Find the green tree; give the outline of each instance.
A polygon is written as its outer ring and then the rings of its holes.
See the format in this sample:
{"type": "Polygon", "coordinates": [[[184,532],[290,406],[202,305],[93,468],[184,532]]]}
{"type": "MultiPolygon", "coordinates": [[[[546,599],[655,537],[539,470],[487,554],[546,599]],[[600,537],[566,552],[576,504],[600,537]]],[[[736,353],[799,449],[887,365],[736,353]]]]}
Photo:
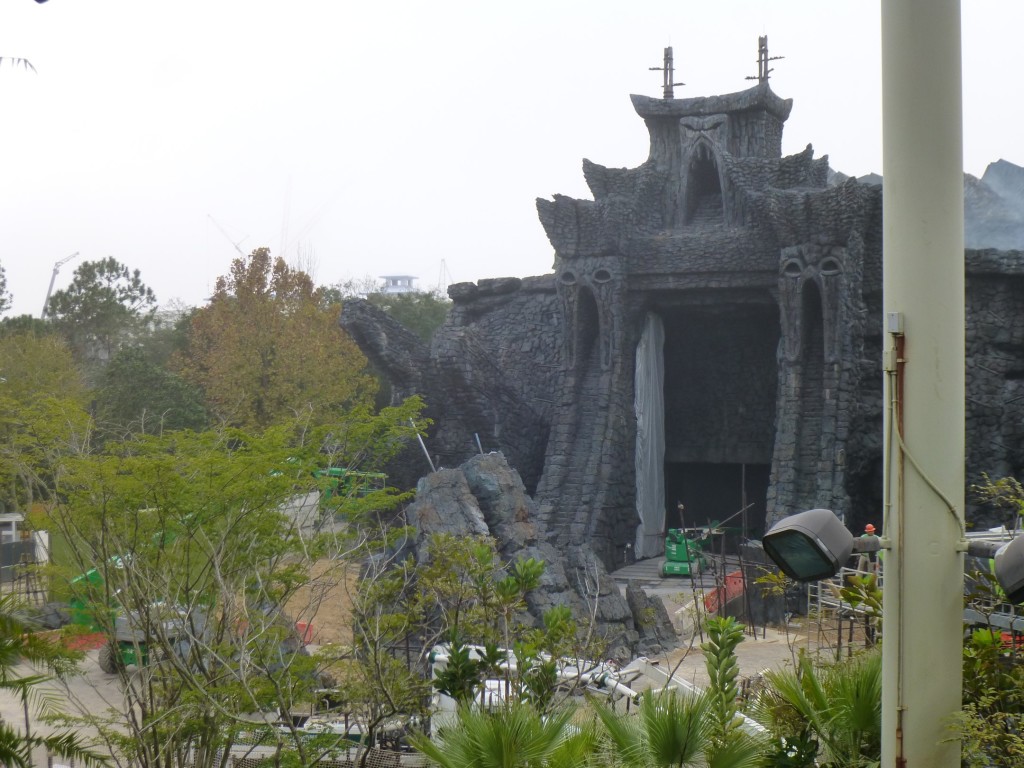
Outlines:
{"type": "Polygon", "coordinates": [[[84,262],[76,269],[71,284],[65,289],[55,292],[47,303],[47,314],[67,340],[78,361],[90,366],[100,365],[114,356],[120,346],[142,334],[151,320],[156,308],[156,299],[151,289],[142,282],[139,270],[131,270],[111,256],[101,260],[84,262]]]}
{"type": "Polygon", "coordinates": [[[330,666],[344,698],[346,710],[353,713],[372,736],[383,722],[409,722],[428,716],[433,688],[458,700],[471,700],[486,678],[502,678],[514,697],[527,700],[541,712],[554,711],[553,693],[556,682],[547,675],[547,663],[540,657],[541,651],[560,651],[568,635],[575,641],[575,625],[562,609],[555,609],[544,628],[528,629],[510,617],[515,610],[524,607],[523,595],[537,586],[544,565],[531,559],[503,566],[490,538],[435,535],[427,542],[424,560],[418,563],[401,555],[401,542],[412,533],[399,527],[377,534],[370,527],[359,537],[366,543],[360,560],[361,578],[353,598],[354,646],[322,648],[321,657],[330,666]],[[420,672],[432,648],[448,640],[449,662],[433,686],[420,672]],[[421,648],[415,665],[395,656],[394,648],[421,648]],[[512,654],[497,647],[504,641],[506,649],[514,647],[517,673],[498,669],[500,662],[511,660],[512,654]],[[483,664],[470,656],[469,643],[488,647],[483,664]]]}
{"type": "Polygon", "coordinates": [[[86,389],[80,373],[75,365],[69,347],[58,335],[16,332],[8,334],[0,334],[0,376],[4,379],[0,392],[20,403],[27,403],[34,398],[48,396],[71,399],[84,404],[86,400],[86,389]]]}
{"type": "Polygon", "coordinates": [[[650,768],[694,766],[703,763],[705,752],[712,748],[713,722],[709,716],[710,700],[695,693],[686,693],[673,689],[667,689],[658,694],[646,697],[641,704],[638,716],[620,715],[605,707],[600,707],[596,710],[604,727],[607,744],[615,764],[632,768],[650,768]]]}
{"type": "MultiPolygon", "coordinates": [[[[951,737],[962,741],[963,765],[969,768],[985,768],[991,765],[1016,765],[1024,760],[1024,676],[1018,649],[1005,646],[1003,631],[990,620],[1005,602],[1005,596],[992,571],[991,562],[984,569],[974,570],[968,578],[969,590],[965,597],[966,606],[986,616],[988,625],[974,628],[965,641],[963,651],[963,707],[951,724],[951,737]]],[[[1003,514],[1006,526],[1012,528],[1019,524],[1024,508],[1024,486],[1013,477],[992,478],[983,473],[981,483],[970,486],[974,500],[1003,514]]]]}
{"type": "Polygon", "coordinates": [[[147,360],[155,366],[168,367],[174,354],[184,352],[188,347],[188,338],[193,317],[197,309],[173,300],[166,305],[162,305],[157,311],[147,333],[138,340],[137,347],[144,352],[147,360]]]}
{"type": "Polygon", "coordinates": [[[402,497],[390,490],[369,498],[338,500],[332,511],[346,523],[327,532],[314,527],[321,481],[313,472],[327,461],[323,446],[329,446],[333,460],[353,464],[362,457],[386,457],[400,448],[417,402],[374,415],[361,412],[327,425],[287,424],[254,434],[232,429],[203,432],[168,432],[106,443],[102,452],[66,457],[58,474],[58,496],[49,514],[50,525],[68,540],[74,562],[67,575],[95,569],[100,578],[77,582],[73,595],[91,605],[95,625],[108,636],[110,666],[120,675],[127,706],[120,712],[82,713],[68,721],[95,727],[117,755],[142,768],[184,764],[213,768],[235,743],[259,741],[273,749],[278,760],[309,766],[342,744],[340,734],[309,741],[286,716],[283,728],[254,727],[251,713],[309,713],[323,683],[318,661],[307,654],[297,636],[294,621],[314,621],[321,584],[313,582],[314,564],[344,564],[361,553],[361,534],[370,520],[386,514],[402,497]],[[126,622],[136,639],[120,647],[143,665],[125,667],[112,652],[117,637],[116,618],[126,622]],[[360,436],[375,444],[355,445],[360,436]]]}
{"type": "Polygon", "coordinates": [[[413,291],[402,293],[382,293],[382,282],[378,279],[366,277],[361,279],[352,279],[323,289],[324,302],[331,304],[343,304],[347,298],[356,297],[364,298],[381,309],[394,319],[425,341],[429,342],[434,332],[443,323],[452,304],[448,298],[435,291],[413,291]]]}
{"type": "Polygon", "coordinates": [[[192,319],[187,351],[177,357],[177,365],[186,378],[205,392],[208,409],[219,419],[239,427],[257,429],[310,412],[320,421],[333,411],[371,403],[377,384],[365,373],[366,359],[337,324],[338,307],[325,307],[309,276],[291,269],[282,259],[272,259],[268,248],[255,249],[249,258],[234,260],[229,276],[219,278],[210,304],[196,312],[192,319]]]}
{"type": "Polygon", "coordinates": [[[51,335],[56,333],[55,329],[46,320],[34,317],[28,314],[0,318],[0,337],[20,334],[51,335]]]}
{"type": "MultiPolygon", "coordinates": [[[[1021,730],[1024,725],[1024,671],[1015,652],[1004,646],[1002,631],[997,627],[980,627],[973,630],[964,645],[963,708],[951,724],[952,736],[963,740],[963,764],[971,768],[1005,764],[1019,764],[1024,757],[1024,737],[1021,730]]],[[[991,574],[975,574],[976,578],[987,575],[988,580],[981,585],[990,587],[988,597],[991,605],[999,604],[998,587],[991,574]]],[[[978,588],[972,597],[976,602],[982,589],[978,588]]]]}
{"type": "Polygon", "coordinates": [[[1024,486],[1015,478],[1007,476],[993,480],[987,473],[982,473],[982,482],[978,484],[971,484],[970,491],[975,501],[981,504],[986,505],[1006,515],[1004,525],[1011,530],[1015,530],[1024,516],[1024,486]]]}
{"type": "Polygon", "coordinates": [[[35,634],[36,626],[17,603],[14,594],[8,593],[0,596],[0,690],[14,694],[25,705],[26,719],[24,732],[20,732],[14,723],[0,722],[0,764],[12,768],[30,768],[34,765],[33,752],[37,749],[44,749],[49,753],[81,761],[87,765],[104,766],[107,761],[78,735],[67,731],[45,736],[33,732],[27,715],[30,701],[38,703],[44,714],[55,712],[58,703],[56,695],[42,693],[42,687],[54,676],[64,677],[74,671],[74,657],[60,646],[35,634]],[[36,672],[24,673],[24,665],[30,665],[36,672]]]}
{"type": "Polygon", "coordinates": [[[743,627],[732,617],[715,617],[707,623],[708,640],[702,646],[710,681],[708,692],[712,705],[715,749],[725,748],[741,723],[737,705],[739,696],[738,677],[738,664],[735,649],[743,639],[743,627]]]}
{"type": "Polygon", "coordinates": [[[456,724],[446,729],[434,741],[421,734],[412,736],[410,740],[414,747],[441,768],[582,768],[593,757],[596,744],[593,730],[585,726],[569,727],[574,709],[565,707],[555,713],[543,714],[526,702],[516,702],[485,712],[467,705],[460,708],[456,724]]]}
{"type": "Polygon", "coordinates": [[[443,323],[452,304],[450,300],[431,292],[417,292],[387,294],[383,293],[372,293],[367,296],[367,301],[377,306],[428,343],[436,329],[443,323]]]}
{"type": "Polygon", "coordinates": [[[6,312],[11,308],[12,296],[8,289],[6,273],[1,263],[0,265],[0,315],[6,312]]]}
{"type": "Polygon", "coordinates": [[[90,420],[85,408],[86,390],[66,344],[58,336],[29,333],[0,334],[0,504],[16,510],[28,510],[35,500],[49,497],[52,490],[55,461],[59,455],[81,451],[87,447],[91,428],[90,420]]]}
{"type": "Polygon", "coordinates": [[[154,434],[167,430],[190,429],[198,430],[205,427],[207,420],[201,392],[179,376],[150,361],[145,349],[134,347],[122,349],[103,371],[94,404],[96,423],[104,435],[120,436],[130,432],[154,434]]]}

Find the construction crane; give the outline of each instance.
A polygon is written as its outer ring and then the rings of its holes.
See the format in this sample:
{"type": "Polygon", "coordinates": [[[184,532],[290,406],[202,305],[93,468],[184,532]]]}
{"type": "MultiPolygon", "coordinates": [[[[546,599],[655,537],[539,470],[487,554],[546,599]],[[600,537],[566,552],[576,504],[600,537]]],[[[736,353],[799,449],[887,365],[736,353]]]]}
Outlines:
{"type": "Polygon", "coordinates": [[[447,266],[445,259],[441,259],[438,280],[436,288],[436,293],[443,298],[443,297],[447,295],[447,287],[452,283],[452,276],[447,266]]]}
{"type": "Polygon", "coordinates": [[[54,287],[55,281],[61,267],[68,262],[80,255],[79,252],[75,252],[65,258],[56,262],[54,265],[41,314],[41,319],[46,319],[48,303],[54,287]]]}
{"type": "Polygon", "coordinates": [[[238,254],[244,258],[246,254],[242,250],[239,246],[239,244],[249,237],[244,235],[239,241],[234,241],[227,231],[209,214],[207,215],[211,222],[232,245],[238,254]]]}

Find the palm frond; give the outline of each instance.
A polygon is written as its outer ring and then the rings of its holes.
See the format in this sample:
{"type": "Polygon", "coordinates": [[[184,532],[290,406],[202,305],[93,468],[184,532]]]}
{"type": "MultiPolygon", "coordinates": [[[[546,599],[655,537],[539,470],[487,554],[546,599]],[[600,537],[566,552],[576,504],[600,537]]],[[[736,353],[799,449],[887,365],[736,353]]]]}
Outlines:
{"type": "Polygon", "coordinates": [[[17,57],[0,57],[0,68],[6,60],[14,68],[20,67],[36,74],[36,70],[29,60],[17,57]]]}
{"type": "Polygon", "coordinates": [[[767,744],[765,740],[740,731],[734,731],[725,742],[714,747],[707,757],[707,768],[759,768],[764,765],[765,754],[767,744]]]}
{"type": "Polygon", "coordinates": [[[670,689],[652,697],[645,698],[641,704],[639,716],[619,715],[602,706],[596,709],[607,735],[611,751],[622,764],[634,768],[647,768],[651,766],[679,766],[695,764],[711,745],[715,731],[714,702],[711,696],[685,693],[670,689]]]}
{"type": "Polygon", "coordinates": [[[548,765],[556,755],[565,761],[570,753],[582,749],[585,740],[573,741],[573,734],[568,724],[573,712],[569,707],[544,718],[529,704],[518,702],[491,712],[468,706],[460,707],[455,724],[441,730],[433,741],[422,733],[409,738],[412,746],[442,768],[512,768],[548,765]]]}
{"type": "Polygon", "coordinates": [[[807,657],[801,658],[799,670],[777,670],[765,673],[768,688],[757,707],[757,716],[772,721],[777,733],[809,731],[820,744],[823,759],[831,764],[858,765],[865,761],[876,760],[880,754],[881,732],[881,655],[877,652],[870,652],[823,667],[815,666],[807,657]]]}

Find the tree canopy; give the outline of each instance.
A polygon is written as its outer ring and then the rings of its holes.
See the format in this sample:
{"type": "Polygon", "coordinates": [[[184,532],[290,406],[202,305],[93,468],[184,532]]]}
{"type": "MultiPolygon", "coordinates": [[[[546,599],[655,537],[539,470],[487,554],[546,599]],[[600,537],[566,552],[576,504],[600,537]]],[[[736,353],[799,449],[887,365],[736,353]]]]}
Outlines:
{"type": "Polygon", "coordinates": [[[47,314],[67,340],[78,360],[86,365],[109,360],[121,345],[144,330],[156,310],[156,298],[152,290],[142,282],[139,270],[131,270],[111,256],[101,260],[83,262],[75,271],[73,280],[67,288],[56,292],[50,297],[46,308],[47,314]]]}
{"type": "Polygon", "coordinates": [[[178,375],[151,361],[143,348],[134,347],[121,350],[104,369],[94,403],[94,413],[98,428],[106,435],[119,435],[131,432],[136,433],[156,434],[166,430],[201,429],[208,423],[201,392],[178,375]]]}
{"type": "MultiPolygon", "coordinates": [[[[50,676],[63,677],[74,671],[74,655],[58,645],[33,633],[38,628],[25,612],[13,593],[0,595],[0,690],[14,695],[26,704],[30,699],[42,702],[44,711],[53,711],[54,697],[41,692],[41,686],[50,680],[50,676]],[[46,673],[25,670],[26,663],[46,673]]],[[[79,761],[88,766],[103,766],[109,764],[106,758],[87,744],[80,734],[68,731],[45,736],[32,731],[26,719],[26,730],[22,731],[12,723],[0,722],[0,765],[16,768],[31,768],[34,764],[33,751],[38,748],[45,749],[48,753],[79,761]]]]}
{"type": "Polygon", "coordinates": [[[417,291],[404,293],[372,293],[367,296],[367,301],[379,307],[392,317],[425,341],[429,342],[434,332],[444,321],[451,306],[451,301],[434,293],[417,291]]]}
{"type": "Polygon", "coordinates": [[[55,335],[38,335],[30,332],[0,335],[0,505],[23,510],[47,490],[55,456],[75,452],[88,442],[89,418],[85,409],[86,389],[64,341],[55,335]]]}
{"type": "Polygon", "coordinates": [[[1,314],[9,310],[11,306],[12,297],[8,290],[6,274],[1,263],[0,266],[0,314],[1,314]]]}
{"type": "Polygon", "coordinates": [[[187,349],[175,357],[182,375],[205,392],[208,409],[223,422],[246,429],[260,429],[304,413],[323,414],[371,403],[377,385],[366,372],[366,358],[337,324],[338,308],[325,305],[320,292],[306,273],[291,269],[281,258],[273,259],[268,248],[260,248],[232,263],[230,274],[219,278],[210,303],[193,314],[187,349]]]}
{"type": "Polygon", "coordinates": [[[326,303],[342,304],[349,297],[360,297],[375,305],[428,343],[434,332],[443,323],[452,304],[451,300],[436,291],[412,291],[401,293],[386,293],[382,291],[382,281],[367,277],[360,279],[352,279],[335,284],[322,290],[326,303]]]}
{"type": "Polygon", "coordinates": [[[129,622],[137,639],[132,645],[133,657],[150,661],[131,669],[114,662],[127,705],[105,711],[69,714],[63,722],[94,727],[113,752],[139,768],[186,764],[201,768],[217,768],[235,743],[266,743],[299,765],[314,765],[320,757],[348,744],[340,733],[309,741],[293,722],[275,728],[253,720],[251,713],[308,712],[323,686],[322,661],[306,652],[294,623],[315,621],[324,592],[365,549],[365,535],[374,535],[380,515],[389,514],[406,496],[388,488],[357,499],[334,495],[329,509],[319,506],[325,479],[314,470],[328,466],[356,467],[361,460],[387,460],[414,435],[409,423],[423,405],[414,399],[374,415],[363,409],[327,423],[288,423],[255,433],[229,428],[144,435],[108,441],[101,450],[63,456],[47,523],[67,541],[70,561],[60,569],[70,577],[94,569],[97,576],[72,583],[72,594],[94,608],[87,613],[112,648],[118,639],[115,616],[129,622]],[[317,525],[320,514],[328,514],[337,525],[317,525]]]}

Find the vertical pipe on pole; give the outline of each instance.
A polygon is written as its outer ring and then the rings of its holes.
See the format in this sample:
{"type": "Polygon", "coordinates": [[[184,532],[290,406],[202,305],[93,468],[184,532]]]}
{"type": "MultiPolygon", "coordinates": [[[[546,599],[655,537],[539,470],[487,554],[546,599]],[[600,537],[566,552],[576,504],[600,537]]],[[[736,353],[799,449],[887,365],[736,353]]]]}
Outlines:
{"type": "Polygon", "coordinates": [[[886,446],[886,534],[893,548],[885,555],[883,660],[883,768],[959,768],[960,744],[947,741],[949,718],[960,709],[962,684],[962,611],[963,559],[957,547],[962,538],[964,486],[964,285],[960,0],[882,0],[883,160],[883,303],[885,315],[900,313],[903,336],[886,331],[887,402],[894,403],[893,429],[902,428],[903,447],[895,435],[886,446]]]}

